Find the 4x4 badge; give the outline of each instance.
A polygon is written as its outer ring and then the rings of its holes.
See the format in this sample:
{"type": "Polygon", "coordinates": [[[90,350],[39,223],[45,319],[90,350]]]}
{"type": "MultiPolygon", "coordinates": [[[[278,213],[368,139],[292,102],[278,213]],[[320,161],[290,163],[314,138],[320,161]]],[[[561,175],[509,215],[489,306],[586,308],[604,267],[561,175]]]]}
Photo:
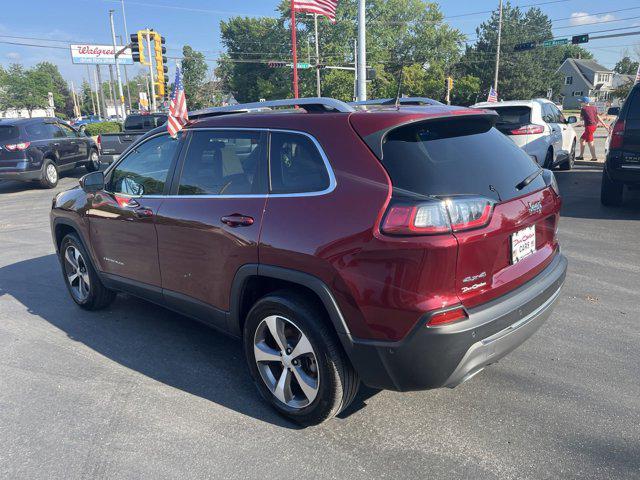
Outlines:
{"type": "Polygon", "coordinates": [[[529,202],[528,205],[528,210],[530,214],[542,213],[542,206],[540,201],[535,201],[537,202],[529,202]]]}

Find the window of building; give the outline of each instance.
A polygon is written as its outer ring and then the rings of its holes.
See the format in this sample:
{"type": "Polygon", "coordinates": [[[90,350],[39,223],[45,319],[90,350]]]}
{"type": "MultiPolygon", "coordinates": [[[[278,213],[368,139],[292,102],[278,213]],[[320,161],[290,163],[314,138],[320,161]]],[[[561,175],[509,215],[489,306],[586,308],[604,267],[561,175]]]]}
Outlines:
{"type": "Polygon", "coordinates": [[[573,81],[573,77],[571,76],[567,76],[565,79],[565,85],[572,85],[573,81]]]}

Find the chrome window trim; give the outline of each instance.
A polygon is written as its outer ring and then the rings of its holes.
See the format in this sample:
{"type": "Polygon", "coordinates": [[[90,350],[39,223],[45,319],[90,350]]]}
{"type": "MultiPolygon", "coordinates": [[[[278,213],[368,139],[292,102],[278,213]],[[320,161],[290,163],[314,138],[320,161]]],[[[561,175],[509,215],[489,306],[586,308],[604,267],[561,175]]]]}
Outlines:
{"type": "MultiPolygon", "coordinates": [[[[292,193],[280,193],[224,195],[207,194],[199,195],[153,195],[145,196],[145,198],[173,198],[188,199],[211,198],[278,198],[301,197],[308,197],[325,195],[334,191],[337,185],[337,181],[331,165],[325,152],[320,144],[314,136],[306,132],[296,130],[272,128],[230,127],[205,127],[188,129],[189,132],[208,131],[245,131],[275,133],[286,133],[302,135],[310,139],[319,152],[324,164],[329,177],[329,185],[326,189],[319,191],[292,193]]],[[[269,154],[266,159],[269,161],[269,154]]]]}

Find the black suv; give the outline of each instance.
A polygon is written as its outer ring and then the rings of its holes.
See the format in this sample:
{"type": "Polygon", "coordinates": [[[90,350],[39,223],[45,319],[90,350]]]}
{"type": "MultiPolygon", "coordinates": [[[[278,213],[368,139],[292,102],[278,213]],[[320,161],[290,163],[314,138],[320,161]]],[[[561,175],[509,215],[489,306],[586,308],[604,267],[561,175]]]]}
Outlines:
{"type": "Polygon", "coordinates": [[[623,105],[615,122],[607,141],[607,154],[602,178],[601,191],[601,203],[607,206],[617,206],[622,205],[624,185],[631,186],[640,186],[640,84],[636,84],[631,91],[623,105]]]}
{"type": "Polygon", "coordinates": [[[90,173],[100,168],[96,143],[89,137],[56,118],[32,118],[28,119],[0,119],[0,180],[37,181],[43,188],[54,188],[57,184],[60,172],[84,165],[90,173]]]}

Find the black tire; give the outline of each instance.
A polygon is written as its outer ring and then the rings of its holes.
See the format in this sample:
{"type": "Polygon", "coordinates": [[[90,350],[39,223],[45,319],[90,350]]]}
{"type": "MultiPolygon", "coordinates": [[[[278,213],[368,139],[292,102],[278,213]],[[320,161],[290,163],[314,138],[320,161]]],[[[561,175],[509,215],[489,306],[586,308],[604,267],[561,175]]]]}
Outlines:
{"type": "Polygon", "coordinates": [[[603,171],[601,185],[601,203],[606,206],[620,206],[623,202],[623,192],[624,184],[611,180],[605,168],[603,171]]]}
{"type": "Polygon", "coordinates": [[[56,164],[53,160],[49,159],[43,160],[42,175],[40,182],[40,187],[50,189],[56,187],[58,183],[59,177],[59,172],[58,168],[56,164]]]}
{"type": "MultiPolygon", "coordinates": [[[[279,413],[289,419],[303,426],[317,425],[335,416],[350,405],[358,390],[359,379],[341,346],[334,331],[323,316],[321,305],[296,292],[283,290],[267,295],[256,302],[247,317],[244,327],[243,340],[248,367],[255,384],[262,397],[279,413]],[[294,408],[277,399],[265,382],[258,368],[254,350],[254,340],[264,319],[273,316],[283,317],[297,328],[309,341],[313,350],[313,358],[317,360],[317,393],[315,399],[305,406],[298,408],[294,408]]],[[[278,363],[274,362],[274,368],[284,370],[278,363]]]]}
{"type": "Polygon", "coordinates": [[[79,238],[75,233],[70,233],[64,237],[60,245],[59,252],[59,259],[61,264],[63,277],[66,286],[74,302],[84,309],[89,310],[99,310],[109,305],[114,299],[116,295],[114,291],[107,289],[100,280],[91,262],[91,259],[79,238]],[[88,276],[88,285],[86,297],[79,294],[80,286],[76,289],[70,282],[68,275],[72,274],[72,264],[66,257],[67,251],[74,248],[79,253],[81,257],[75,259],[80,268],[84,267],[84,271],[82,276],[88,276]]]}
{"type": "Polygon", "coordinates": [[[549,148],[546,155],[543,165],[543,168],[548,169],[550,169],[549,170],[553,168],[553,149],[549,148]]]}
{"type": "Polygon", "coordinates": [[[575,160],[576,144],[576,140],[574,140],[572,146],[569,156],[561,165],[560,163],[559,169],[562,170],[566,171],[571,170],[574,165],[575,160]]]}
{"type": "Polygon", "coordinates": [[[89,157],[85,165],[87,172],[91,173],[99,170],[101,165],[100,162],[98,153],[96,149],[90,149],[89,157]]]}

